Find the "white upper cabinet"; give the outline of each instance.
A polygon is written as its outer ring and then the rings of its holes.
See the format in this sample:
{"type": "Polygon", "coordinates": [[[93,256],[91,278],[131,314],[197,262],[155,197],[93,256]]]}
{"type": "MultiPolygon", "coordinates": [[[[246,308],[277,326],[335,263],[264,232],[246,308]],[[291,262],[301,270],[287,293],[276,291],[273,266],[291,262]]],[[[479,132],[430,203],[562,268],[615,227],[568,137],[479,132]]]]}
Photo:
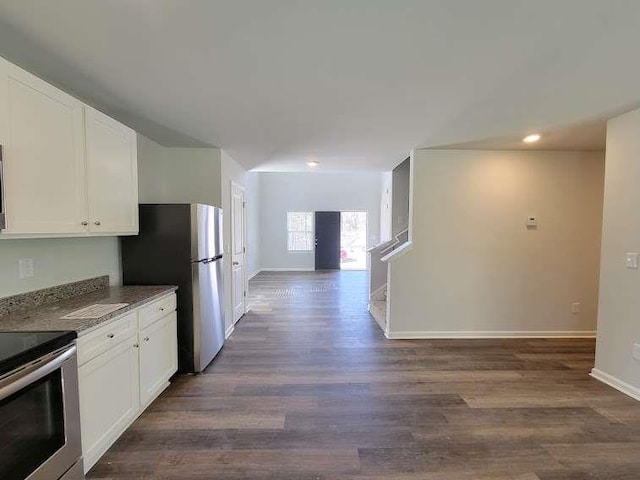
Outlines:
{"type": "Polygon", "coordinates": [[[87,230],[83,224],[86,220],[86,188],[84,146],[83,104],[79,101],[16,66],[5,63],[2,81],[3,94],[0,99],[3,103],[0,110],[5,117],[7,131],[4,136],[3,151],[3,171],[4,201],[6,212],[6,228],[3,233],[40,234],[83,233],[87,230]]]}
{"type": "Polygon", "coordinates": [[[91,232],[138,233],[138,213],[137,152],[136,133],[131,129],[90,107],[85,107],[86,143],[88,190],[89,228],[91,232]]]}
{"type": "Polygon", "coordinates": [[[135,132],[31,74],[0,58],[0,144],[2,148],[2,203],[6,217],[6,225],[0,232],[0,238],[104,235],[136,234],[138,230],[137,197],[137,157],[135,132]]]}

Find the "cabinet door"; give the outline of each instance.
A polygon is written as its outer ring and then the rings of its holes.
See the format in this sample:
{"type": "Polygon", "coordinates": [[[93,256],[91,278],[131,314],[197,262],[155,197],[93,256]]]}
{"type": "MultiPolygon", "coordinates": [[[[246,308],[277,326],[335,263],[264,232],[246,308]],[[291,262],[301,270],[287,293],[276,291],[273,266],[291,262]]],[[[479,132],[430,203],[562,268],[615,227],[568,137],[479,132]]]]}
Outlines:
{"type": "Polygon", "coordinates": [[[91,232],[100,233],[138,233],[137,150],[136,132],[91,107],[85,107],[85,115],[87,142],[88,195],[89,203],[89,227],[91,232]]]}
{"type": "Polygon", "coordinates": [[[136,417],[139,411],[139,375],[137,337],[134,336],[83,365],[79,369],[79,383],[82,444],[85,472],[89,470],[136,417]]]}
{"type": "Polygon", "coordinates": [[[140,400],[142,405],[146,405],[155,398],[164,387],[170,378],[177,370],[177,317],[175,312],[142,329],[139,334],[140,338],[140,400]]]}
{"type": "Polygon", "coordinates": [[[81,102],[14,65],[5,63],[1,80],[3,91],[0,95],[0,108],[7,131],[3,152],[5,200],[7,226],[4,233],[30,234],[51,234],[86,233],[86,194],[84,144],[83,106],[81,102]]]}

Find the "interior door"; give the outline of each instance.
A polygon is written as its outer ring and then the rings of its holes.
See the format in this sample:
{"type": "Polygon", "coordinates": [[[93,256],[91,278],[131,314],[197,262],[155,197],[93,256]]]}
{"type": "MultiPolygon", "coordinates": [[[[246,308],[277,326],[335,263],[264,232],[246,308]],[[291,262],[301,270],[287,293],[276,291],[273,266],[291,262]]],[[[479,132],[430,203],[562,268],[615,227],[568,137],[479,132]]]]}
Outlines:
{"type": "Polygon", "coordinates": [[[232,287],[233,323],[235,324],[242,316],[246,310],[246,239],[246,228],[245,189],[238,185],[232,182],[231,191],[232,199],[231,203],[232,207],[231,215],[232,237],[232,287]]]}
{"type": "Polygon", "coordinates": [[[340,269],[340,237],[341,219],[340,212],[315,212],[315,270],[322,270],[340,269]]]}

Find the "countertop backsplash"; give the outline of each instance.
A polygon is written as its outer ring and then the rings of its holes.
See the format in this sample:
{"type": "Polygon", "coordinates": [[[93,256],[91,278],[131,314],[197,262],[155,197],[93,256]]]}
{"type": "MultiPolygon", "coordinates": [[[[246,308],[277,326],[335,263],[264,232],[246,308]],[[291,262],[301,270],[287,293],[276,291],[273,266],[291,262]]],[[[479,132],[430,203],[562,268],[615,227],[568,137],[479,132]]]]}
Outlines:
{"type": "Polygon", "coordinates": [[[109,275],[104,275],[87,279],[33,291],[14,295],[0,299],[0,316],[7,315],[34,308],[51,304],[59,301],[93,292],[99,290],[109,287],[109,275]]]}

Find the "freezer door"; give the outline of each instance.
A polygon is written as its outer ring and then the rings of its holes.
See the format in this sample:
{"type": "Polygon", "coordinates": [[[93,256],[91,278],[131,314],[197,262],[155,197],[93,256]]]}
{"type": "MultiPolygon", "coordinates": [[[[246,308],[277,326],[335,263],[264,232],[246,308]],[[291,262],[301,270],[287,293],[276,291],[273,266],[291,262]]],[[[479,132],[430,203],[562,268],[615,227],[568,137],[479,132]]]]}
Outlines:
{"type": "Polygon", "coordinates": [[[192,253],[191,261],[197,261],[215,258],[223,253],[222,220],[222,209],[208,205],[202,204],[191,204],[192,253]]]}
{"type": "Polygon", "coordinates": [[[192,263],[193,280],[194,340],[193,350],[194,354],[194,372],[200,372],[206,368],[223,346],[225,337],[225,326],[223,300],[223,258],[217,260],[192,263]]]}

